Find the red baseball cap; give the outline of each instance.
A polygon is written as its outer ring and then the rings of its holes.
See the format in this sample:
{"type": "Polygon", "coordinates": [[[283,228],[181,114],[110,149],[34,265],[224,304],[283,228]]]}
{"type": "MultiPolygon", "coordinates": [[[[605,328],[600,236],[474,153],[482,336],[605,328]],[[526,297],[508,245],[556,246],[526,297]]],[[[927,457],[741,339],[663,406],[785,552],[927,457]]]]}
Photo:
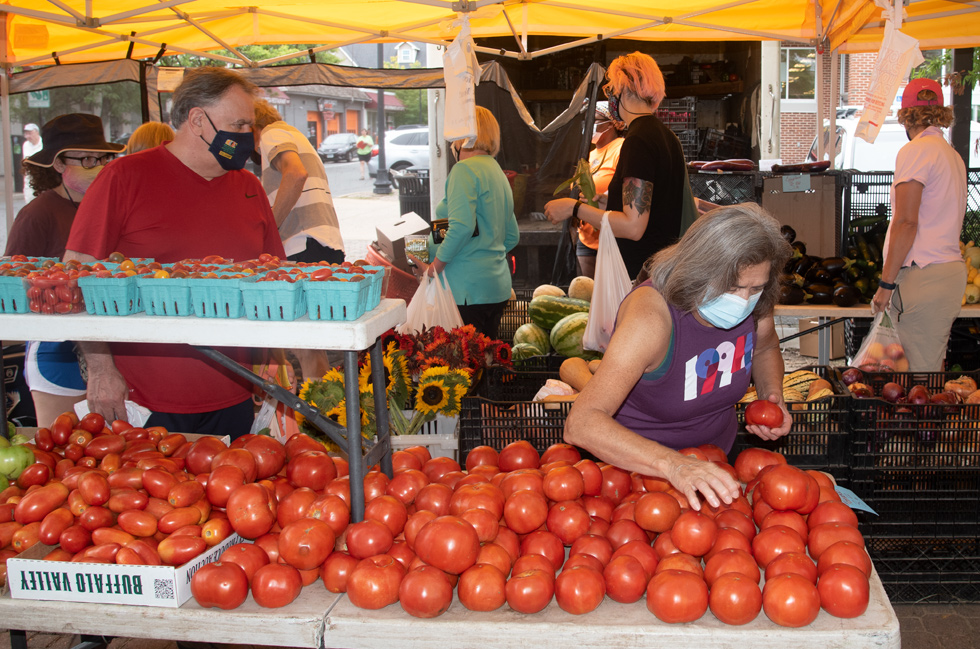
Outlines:
{"type": "Polygon", "coordinates": [[[902,108],[918,106],[944,106],[944,101],[942,88],[938,82],[934,80],[925,78],[917,78],[910,81],[903,91],[902,98],[902,108]],[[922,100],[918,99],[919,92],[925,90],[932,90],[938,99],[933,100],[922,100]]]}

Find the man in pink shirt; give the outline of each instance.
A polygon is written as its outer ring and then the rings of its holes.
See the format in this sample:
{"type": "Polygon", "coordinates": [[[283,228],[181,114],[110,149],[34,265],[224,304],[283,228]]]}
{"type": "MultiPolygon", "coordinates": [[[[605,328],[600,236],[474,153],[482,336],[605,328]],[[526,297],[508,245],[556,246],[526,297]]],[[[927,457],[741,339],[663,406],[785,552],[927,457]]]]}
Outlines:
{"type": "Polygon", "coordinates": [[[959,249],[959,239],[966,208],[967,189],[965,163],[946,140],[941,129],[952,125],[952,108],[944,105],[941,85],[931,79],[913,79],[904,90],[898,120],[906,129],[910,142],[899,151],[891,190],[892,216],[885,243],[884,260],[879,288],[873,299],[872,310],[876,312],[889,307],[909,363],[909,371],[942,371],[950,329],[960,310],[967,271],[959,249]]]}

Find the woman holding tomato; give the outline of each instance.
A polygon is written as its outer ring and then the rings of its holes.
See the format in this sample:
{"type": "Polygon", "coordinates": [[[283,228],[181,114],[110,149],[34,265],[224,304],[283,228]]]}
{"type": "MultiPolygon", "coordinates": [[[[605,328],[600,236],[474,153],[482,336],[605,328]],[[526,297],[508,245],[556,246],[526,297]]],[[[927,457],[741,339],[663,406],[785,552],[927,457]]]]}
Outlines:
{"type": "Polygon", "coordinates": [[[564,440],[624,469],[666,479],[687,497],[693,509],[700,509],[699,492],[714,508],[739,496],[739,485],[730,474],[716,465],[677,453],[675,449],[713,443],[728,451],[733,445],[737,428],[734,405],[745,393],[752,379],[760,399],[769,401],[783,416],[779,425],[749,424],[748,431],[768,441],[786,435],[793,424],[782,398],[783,363],[772,313],[778,294],[778,274],[792,251],[780,234],[780,224],[755,204],[743,204],[715,209],[698,219],[678,243],[657,253],[648,263],[649,275],[620,304],[615,331],[598,370],[576,401],[566,423],[564,440]]]}

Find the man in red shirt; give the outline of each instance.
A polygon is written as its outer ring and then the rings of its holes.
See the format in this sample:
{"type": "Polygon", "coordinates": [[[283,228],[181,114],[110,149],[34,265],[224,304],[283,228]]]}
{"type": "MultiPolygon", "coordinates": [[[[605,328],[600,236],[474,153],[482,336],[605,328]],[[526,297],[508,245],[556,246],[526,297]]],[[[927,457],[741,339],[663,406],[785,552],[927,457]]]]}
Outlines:
{"type": "MultiPolygon", "coordinates": [[[[170,119],[177,131],[173,141],[109,164],[91,186],[77,213],[67,244],[66,259],[96,260],[118,251],[129,257],[151,257],[163,263],[215,254],[238,260],[255,258],[264,252],[285,257],[273,215],[259,179],[242,169],[253,150],[253,85],[229,69],[201,68],[189,71],[174,94],[170,119]]],[[[248,432],[253,416],[249,385],[185,345],[108,344],[79,342],[88,366],[87,398],[91,410],[103,414],[109,420],[126,418],[124,399],[130,399],[154,412],[146,426],[162,425],[174,431],[240,435],[248,432]]],[[[239,362],[248,362],[247,349],[226,351],[239,362]]]]}

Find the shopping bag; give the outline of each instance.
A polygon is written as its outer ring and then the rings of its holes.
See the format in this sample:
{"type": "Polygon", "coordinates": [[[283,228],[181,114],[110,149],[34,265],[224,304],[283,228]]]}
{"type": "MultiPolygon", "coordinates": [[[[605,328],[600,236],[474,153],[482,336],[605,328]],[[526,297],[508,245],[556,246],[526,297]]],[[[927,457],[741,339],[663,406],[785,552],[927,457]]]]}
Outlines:
{"type": "Polygon", "coordinates": [[[865,371],[908,371],[908,364],[900,338],[887,311],[882,311],[876,315],[872,325],[861,346],[850,365],[865,371]],[[904,361],[904,367],[901,366],[904,361]]]}
{"type": "Polygon", "coordinates": [[[475,85],[479,83],[481,71],[475,52],[475,46],[470,32],[469,17],[464,14],[458,34],[443,54],[443,64],[446,93],[445,112],[443,120],[443,138],[450,142],[466,138],[464,146],[473,147],[472,143],[477,134],[476,115],[475,85]]]}
{"type": "MultiPolygon", "coordinates": [[[[268,435],[283,443],[299,430],[294,411],[270,395],[266,395],[250,429],[250,434],[263,434],[268,435]]],[[[281,387],[285,389],[292,389],[291,383],[284,356],[281,357],[282,362],[275,367],[274,375],[266,378],[271,378],[281,387]]],[[[273,369],[272,363],[265,367],[265,373],[273,369]]]]}
{"type": "Polygon", "coordinates": [[[603,214],[598,245],[594,286],[588,320],[583,338],[583,348],[604,352],[611,338],[620,304],[631,288],[630,278],[607,216],[603,214]]]}
{"type": "Polygon", "coordinates": [[[448,283],[444,276],[437,273],[433,276],[426,275],[409,304],[407,310],[406,322],[395,329],[401,334],[413,334],[421,331],[423,327],[430,328],[437,326],[449,330],[462,326],[463,323],[448,283]]]}

